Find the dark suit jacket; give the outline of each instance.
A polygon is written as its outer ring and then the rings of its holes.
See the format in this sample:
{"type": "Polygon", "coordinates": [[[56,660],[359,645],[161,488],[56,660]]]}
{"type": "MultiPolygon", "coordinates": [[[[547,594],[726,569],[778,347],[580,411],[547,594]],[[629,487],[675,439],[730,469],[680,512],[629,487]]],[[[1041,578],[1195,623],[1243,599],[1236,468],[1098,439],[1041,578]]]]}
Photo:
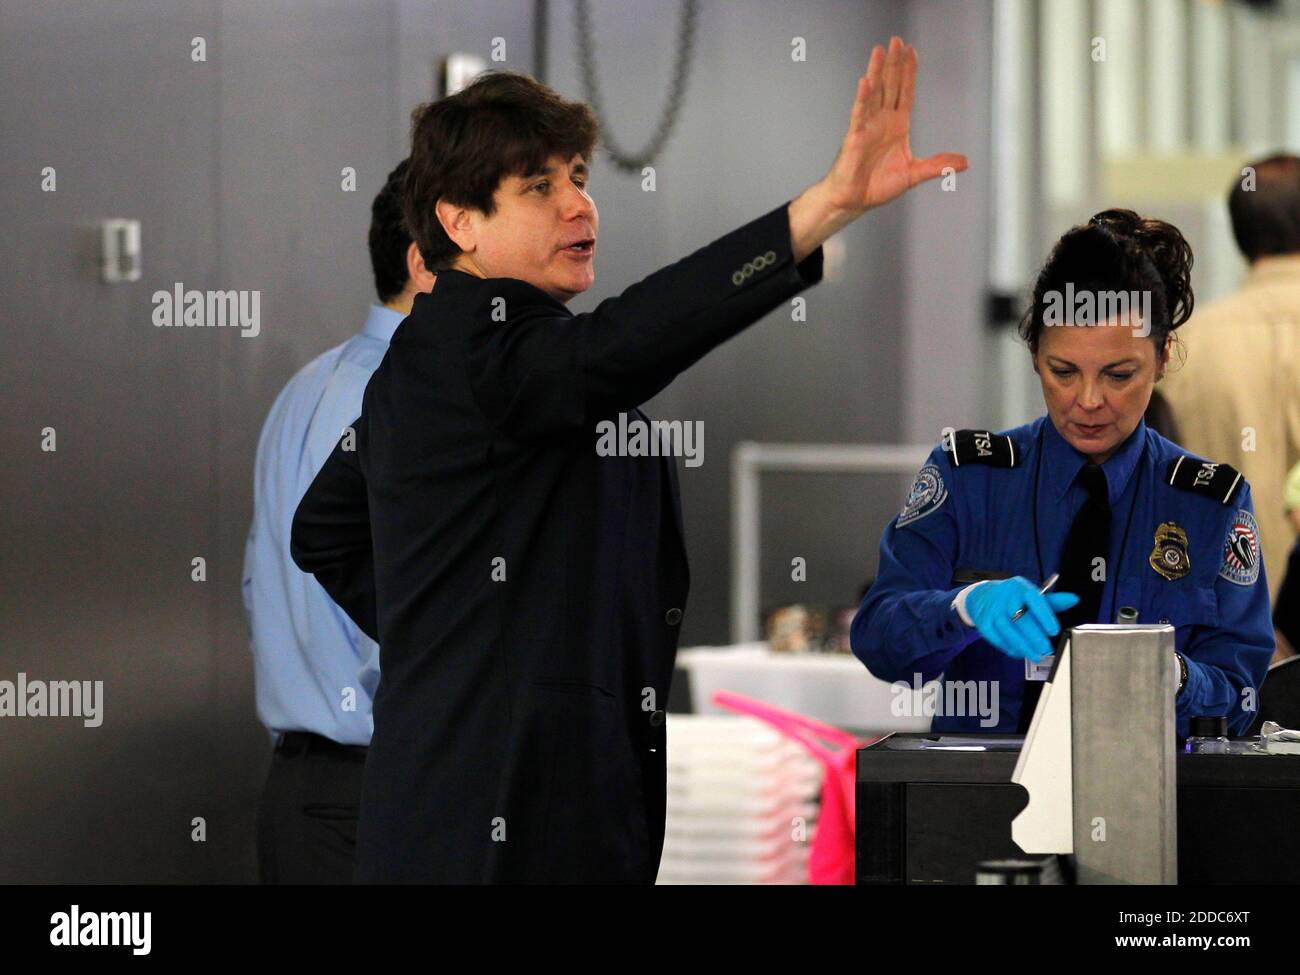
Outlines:
{"type": "Polygon", "coordinates": [[[358,836],[357,876],[360,881],[492,882],[654,882],[662,849],[665,802],[664,713],[689,578],[673,458],[598,456],[596,425],[651,398],[705,353],[821,278],[821,250],[795,266],[784,205],[578,316],[529,283],[442,271],[431,294],[419,294],[365,393],[353,451],[342,440],[301,501],[292,526],[292,555],[381,647],[381,678],[374,701],[374,735],[367,761],[358,836]]]}

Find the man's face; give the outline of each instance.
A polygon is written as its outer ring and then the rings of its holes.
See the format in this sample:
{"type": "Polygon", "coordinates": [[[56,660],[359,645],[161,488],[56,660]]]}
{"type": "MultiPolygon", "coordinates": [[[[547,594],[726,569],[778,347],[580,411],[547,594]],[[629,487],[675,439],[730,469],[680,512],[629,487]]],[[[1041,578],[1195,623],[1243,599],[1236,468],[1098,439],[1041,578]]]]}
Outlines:
{"type": "Polygon", "coordinates": [[[486,277],[507,277],[527,281],[563,303],[590,288],[594,281],[594,258],[599,219],[597,209],[587,190],[588,166],[579,154],[566,161],[558,154],[549,158],[541,172],[503,178],[494,195],[496,209],[491,218],[472,212],[471,249],[461,256],[486,277]]]}

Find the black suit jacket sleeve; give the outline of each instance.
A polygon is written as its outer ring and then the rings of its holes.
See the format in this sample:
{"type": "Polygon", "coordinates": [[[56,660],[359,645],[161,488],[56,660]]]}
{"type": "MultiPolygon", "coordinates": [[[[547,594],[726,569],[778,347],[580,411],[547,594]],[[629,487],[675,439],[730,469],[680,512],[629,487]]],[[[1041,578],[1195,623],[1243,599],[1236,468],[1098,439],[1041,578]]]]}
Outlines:
{"type": "Polygon", "coordinates": [[[467,356],[469,373],[480,407],[501,432],[516,438],[552,435],[595,423],[596,419],[637,407],[661,391],[679,372],[823,276],[821,248],[796,266],[793,259],[787,203],[607,299],[591,312],[574,316],[560,303],[531,285],[505,278],[478,282],[471,310],[476,326],[467,356]],[[499,319],[504,301],[505,322],[499,319]]]}
{"type": "Polygon", "coordinates": [[[358,458],[363,422],[360,418],[353,425],[356,435],[355,449],[345,450],[346,438],[340,440],[306,492],[295,513],[291,535],[291,554],[294,561],[303,571],[313,574],[329,594],[367,636],[377,641],[378,637],[373,554],[366,483],[358,458]]]}

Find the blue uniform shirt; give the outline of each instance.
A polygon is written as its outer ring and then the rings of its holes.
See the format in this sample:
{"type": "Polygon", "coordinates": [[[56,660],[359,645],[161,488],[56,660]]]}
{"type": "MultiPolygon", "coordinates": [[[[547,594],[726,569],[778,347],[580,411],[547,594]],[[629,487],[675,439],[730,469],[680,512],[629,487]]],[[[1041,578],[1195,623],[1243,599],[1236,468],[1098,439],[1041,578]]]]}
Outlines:
{"type": "Polygon", "coordinates": [[[348,426],[360,415],[364,388],[384,356],[402,314],[373,304],[361,333],[322,354],[297,372],[278,396],[262,430],[256,455],[254,515],[246,545],[242,593],[250,624],[258,717],[273,735],[292,730],[314,732],[344,744],[368,745],[373,732],[372,697],[378,681],[378,648],[333,601],[314,577],[299,570],[289,554],[292,519],[300,500],[348,426]],[[355,689],[355,710],[345,710],[347,688],[355,689]]]}
{"type": "MultiPolygon", "coordinates": [[[[914,684],[931,680],[995,682],[999,703],[994,727],[978,714],[936,714],[931,727],[937,731],[1015,731],[1024,692],[1024,661],[1004,655],[963,622],[953,604],[958,593],[975,579],[1020,576],[1039,584],[1058,569],[1067,532],[1088,494],[1078,476],[1088,459],[1069,445],[1046,416],[1009,432],[1016,466],[954,462],[942,445],[933,451],[917,479],[904,509],[882,536],[878,574],[852,623],[852,650],[877,678],[914,684]]],[[[1111,539],[1099,622],[1114,622],[1118,607],[1137,607],[1140,623],[1171,623],[1188,671],[1186,687],[1176,700],[1177,735],[1186,736],[1193,715],[1227,715],[1232,734],[1243,733],[1254,717],[1255,691],[1263,681],[1274,647],[1268,596],[1248,483],[1242,480],[1229,502],[1168,484],[1168,469],[1185,451],[1142,424],[1103,466],[1112,510],[1111,539]],[[1186,563],[1176,557],[1171,579],[1152,566],[1169,522],[1186,534],[1186,563]]]]}

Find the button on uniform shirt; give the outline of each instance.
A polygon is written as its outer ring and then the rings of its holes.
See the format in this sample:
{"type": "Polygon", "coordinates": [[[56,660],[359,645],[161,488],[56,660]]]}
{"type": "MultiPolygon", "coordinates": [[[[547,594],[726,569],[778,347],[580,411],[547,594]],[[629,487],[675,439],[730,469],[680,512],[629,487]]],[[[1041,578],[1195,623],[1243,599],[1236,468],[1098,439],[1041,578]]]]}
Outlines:
{"type": "MultiPolygon", "coordinates": [[[[983,681],[988,702],[997,689],[996,727],[955,693],[953,713],[937,713],[931,725],[935,731],[1014,732],[1025,691],[1024,661],[1005,656],[963,621],[953,604],[958,593],[974,579],[1020,576],[1039,583],[1056,571],[1067,533],[1087,494],[1079,474],[1088,460],[1061,437],[1047,416],[1008,432],[1014,446],[1015,467],[953,462],[949,451],[936,447],[919,474],[906,507],[883,532],[878,575],[851,625],[853,651],[875,676],[891,681],[983,681]]],[[[1262,683],[1273,649],[1267,587],[1248,484],[1243,479],[1225,506],[1220,499],[1169,485],[1169,469],[1185,452],[1142,424],[1102,467],[1112,508],[1112,527],[1099,622],[1113,622],[1119,606],[1137,607],[1140,623],[1172,623],[1177,649],[1185,657],[1189,680],[1176,702],[1177,734],[1186,736],[1192,715],[1227,715],[1232,733],[1243,733],[1253,717],[1254,691],[1262,683]]]]}
{"type": "Polygon", "coordinates": [[[361,333],[322,354],[294,375],[275,401],[260,436],[255,467],[254,518],[246,544],[243,591],[255,664],[256,701],[259,718],[272,734],[293,730],[314,732],[346,745],[368,745],[373,732],[372,697],[378,681],[379,649],[334,602],[314,577],[303,573],[290,558],[291,524],[297,505],[349,425],[360,415],[365,386],[384,356],[402,314],[373,304],[361,333]],[[348,702],[345,688],[353,688],[356,701],[348,702]],[[345,710],[345,703],[354,703],[355,710],[345,710]]]}
{"type": "Polygon", "coordinates": [[[1265,257],[1253,263],[1239,291],[1198,309],[1177,334],[1186,347],[1185,363],[1172,369],[1159,387],[1172,408],[1182,442],[1191,451],[1234,466],[1252,483],[1265,563],[1274,569],[1271,589],[1275,596],[1295,535],[1284,513],[1283,488],[1289,469],[1300,460],[1300,255],[1265,257]]]}

